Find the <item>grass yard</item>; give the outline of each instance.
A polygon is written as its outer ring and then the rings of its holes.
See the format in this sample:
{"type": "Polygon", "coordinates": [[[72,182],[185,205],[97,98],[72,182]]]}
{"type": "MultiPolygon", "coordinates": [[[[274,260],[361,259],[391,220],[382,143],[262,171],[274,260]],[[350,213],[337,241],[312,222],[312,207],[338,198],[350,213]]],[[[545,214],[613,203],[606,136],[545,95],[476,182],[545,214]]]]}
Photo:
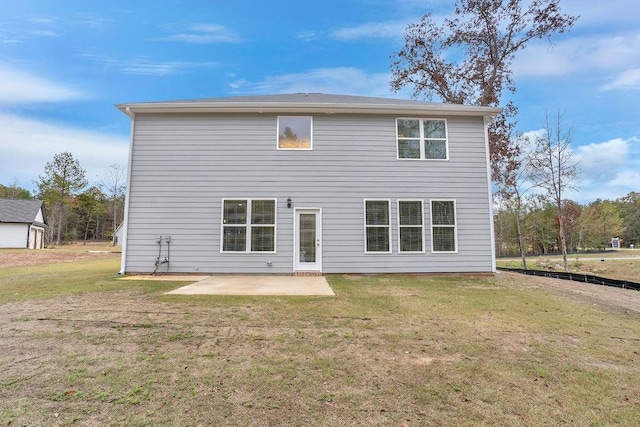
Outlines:
{"type": "Polygon", "coordinates": [[[109,255],[70,263],[1,268],[0,280],[0,425],[154,425],[245,425],[412,426],[435,425],[636,425],[640,416],[640,292],[615,289],[606,290],[626,301],[636,301],[638,309],[624,307],[565,289],[557,280],[508,274],[491,277],[453,277],[336,275],[327,277],[338,297],[255,297],[169,296],[162,293],[181,285],[175,282],[121,281],[116,278],[119,256],[109,255]]]}

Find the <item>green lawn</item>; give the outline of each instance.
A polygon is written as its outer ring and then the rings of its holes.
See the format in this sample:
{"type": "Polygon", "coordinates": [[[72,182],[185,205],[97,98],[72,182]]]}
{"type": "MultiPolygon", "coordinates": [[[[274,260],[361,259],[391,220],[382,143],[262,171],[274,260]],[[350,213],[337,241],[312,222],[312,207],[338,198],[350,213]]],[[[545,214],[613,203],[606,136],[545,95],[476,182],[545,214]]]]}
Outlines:
{"type": "Polygon", "coordinates": [[[578,297],[547,289],[526,276],[474,277],[371,276],[335,275],[327,277],[337,297],[263,297],[167,296],[162,292],[180,285],[169,282],[120,281],[114,274],[118,268],[117,258],[2,270],[0,279],[0,425],[347,425],[412,426],[435,425],[636,425],[640,415],[640,313],[603,307],[578,297]]]}

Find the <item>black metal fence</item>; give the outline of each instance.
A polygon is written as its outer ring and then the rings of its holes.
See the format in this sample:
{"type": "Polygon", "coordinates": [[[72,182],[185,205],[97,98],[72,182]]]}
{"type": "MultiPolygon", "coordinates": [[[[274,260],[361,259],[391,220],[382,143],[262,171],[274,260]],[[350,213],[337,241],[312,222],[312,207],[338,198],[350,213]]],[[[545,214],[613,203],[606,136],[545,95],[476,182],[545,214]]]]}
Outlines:
{"type": "Polygon", "coordinates": [[[618,280],[614,279],[576,273],[571,273],[537,270],[530,270],[511,268],[497,267],[498,270],[514,272],[529,275],[548,277],[560,279],[600,285],[640,291],[640,283],[622,280],[618,280]]]}

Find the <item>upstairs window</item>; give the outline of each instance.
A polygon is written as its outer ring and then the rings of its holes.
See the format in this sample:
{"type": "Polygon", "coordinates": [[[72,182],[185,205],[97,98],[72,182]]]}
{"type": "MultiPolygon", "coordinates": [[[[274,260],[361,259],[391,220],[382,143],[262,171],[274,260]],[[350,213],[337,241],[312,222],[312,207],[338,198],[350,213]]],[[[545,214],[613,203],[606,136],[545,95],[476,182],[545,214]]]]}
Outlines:
{"type": "Polygon", "coordinates": [[[448,160],[448,152],[447,123],[445,119],[422,119],[396,118],[397,128],[397,154],[399,159],[415,159],[448,160]]]}
{"type": "Polygon", "coordinates": [[[277,127],[278,137],[277,148],[280,150],[312,150],[312,117],[308,116],[279,116],[277,127]]]}
{"type": "Polygon", "coordinates": [[[222,231],[222,252],[275,252],[276,199],[234,199],[232,200],[223,200],[222,231]]]}
{"type": "Polygon", "coordinates": [[[432,252],[457,252],[456,210],[455,204],[455,200],[431,200],[431,207],[432,252]]]}
{"type": "Polygon", "coordinates": [[[391,253],[390,238],[390,201],[386,200],[365,200],[365,253],[391,253]]]}

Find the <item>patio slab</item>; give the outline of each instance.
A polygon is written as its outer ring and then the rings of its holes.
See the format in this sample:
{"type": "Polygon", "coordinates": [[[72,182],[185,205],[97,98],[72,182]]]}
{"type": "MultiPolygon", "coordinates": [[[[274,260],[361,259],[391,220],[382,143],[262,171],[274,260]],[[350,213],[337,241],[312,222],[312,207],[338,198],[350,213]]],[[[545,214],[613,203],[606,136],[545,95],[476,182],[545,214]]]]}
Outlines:
{"type": "Polygon", "coordinates": [[[155,276],[149,275],[135,275],[122,278],[126,280],[158,280],[181,281],[190,281],[195,282],[168,292],[166,294],[181,295],[279,295],[302,296],[336,296],[324,276],[309,276],[305,277],[295,276],[280,276],[276,275],[264,276],[243,275],[215,276],[191,276],[159,275],[155,276]]]}

